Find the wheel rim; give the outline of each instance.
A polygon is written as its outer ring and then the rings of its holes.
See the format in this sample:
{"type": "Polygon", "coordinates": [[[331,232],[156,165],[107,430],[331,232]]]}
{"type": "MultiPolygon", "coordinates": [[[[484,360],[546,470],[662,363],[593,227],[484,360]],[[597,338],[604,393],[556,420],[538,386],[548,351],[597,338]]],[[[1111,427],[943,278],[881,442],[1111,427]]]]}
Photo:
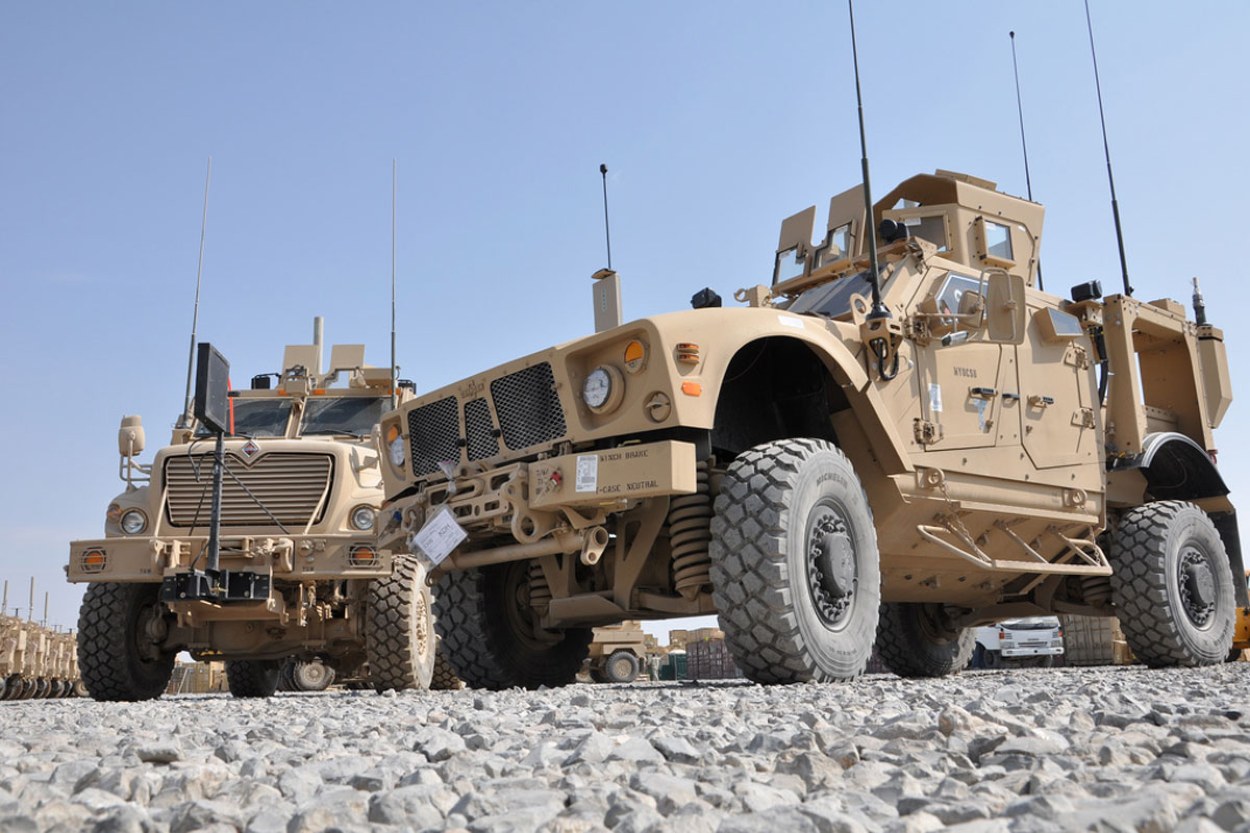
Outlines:
{"type": "Polygon", "coordinates": [[[308,689],[318,688],[328,682],[329,670],[322,662],[310,662],[301,665],[295,673],[299,680],[301,687],[308,689]]]}
{"type": "Polygon", "coordinates": [[[162,658],[160,643],[168,629],[162,615],[162,604],[158,603],[143,605],[137,613],[136,626],[133,630],[136,656],[141,663],[148,664],[159,662],[162,658]]]}
{"type": "Polygon", "coordinates": [[[542,638],[542,632],[537,627],[530,601],[529,571],[526,562],[514,562],[506,566],[508,571],[505,577],[505,615],[509,629],[514,636],[524,647],[537,651],[547,650],[555,640],[542,638]]]}
{"type": "Polygon", "coordinates": [[[1197,547],[1190,545],[1183,549],[1177,562],[1177,583],[1179,588],[1183,611],[1192,624],[1200,629],[1206,629],[1213,623],[1218,593],[1215,573],[1208,555],[1197,547]]]}
{"type": "Polygon", "coordinates": [[[853,541],[845,517],[836,503],[824,499],[814,507],[809,518],[805,538],[807,561],[807,582],[814,608],[821,622],[831,630],[841,628],[850,617],[858,584],[858,568],[853,541]]]}
{"type": "Polygon", "coordinates": [[[612,672],[614,677],[619,680],[628,680],[631,676],[631,670],[632,664],[627,657],[617,659],[612,666],[612,672]]]}

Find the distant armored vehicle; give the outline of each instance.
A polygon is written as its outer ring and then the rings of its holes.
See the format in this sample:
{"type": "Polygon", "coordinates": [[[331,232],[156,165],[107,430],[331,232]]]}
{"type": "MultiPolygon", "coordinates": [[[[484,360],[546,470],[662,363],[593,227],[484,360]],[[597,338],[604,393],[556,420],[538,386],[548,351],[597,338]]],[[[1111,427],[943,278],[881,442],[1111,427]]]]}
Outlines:
{"type": "Polygon", "coordinates": [[[160,696],[168,684],[177,652],[187,650],[197,659],[225,660],[230,692],[239,697],[270,696],[276,689],[285,659],[323,662],[306,668],[351,676],[367,663],[368,682],[377,689],[428,688],[436,646],[426,574],[416,560],[376,547],[375,526],[382,495],[380,464],[371,434],[381,414],[409,391],[392,391],[391,369],[366,366],[363,345],[335,345],[327,373],[321,371],[322,345],[287,346],[280,374],[254,376],[251,388],[229,394],[233,427],[225,443],[220,560],[224,580],[207,599],[187,588],[193,570],[204,567],[209,522],[212,446],[206,429],[185,418],[149,466],[135,463],[145,438],[138,417],[124,417],[118,438],[127,488],[108,505],[104,538],[71,542],[68,580],[89,583],[79,619],[79,658],[83,681],[94,699],[139,700],[160,696]]]}
{"type": "Polygon", "coordinates": [[[1214,432],[1232,400],[1222,332],[1173,301],[1103,294],[1097,282],[1078,284],[1066,300],[1036,286],[1044,209],[973,176],[942,171],[908,178],[867,211],[860,185],[833,198],[822,240],[812,243],[815,207],[783,222],[771,284],[738,291],[745,308],[722,308],[714,292],[699,292],[692,310],[639,319],[517,360],[406,402],[380,424],[387,505],[380,534],[384,546],[422,552],[439,576],[437,625],[449,660],[467,684],[494,688],[566,684],[583,663],[594,626],[620,621],[717,613],[735,662],[751,680],[767,683],[846,679],[861,673],[876,640],[881,658],[899,675],[938,676],[967,666],[976,624],[1055,612],[1119,616],[1134,654],[1153,666],[1220,663],[1230,651],[1236,603],[1247,605],[1235,512],[1215,462],[1214,432]],[[881,308],[874,310],[870,248],[877,247],[881,308]]]}
{"type": "Polygon", "coordinates": [[[647,655],[645,634],[639,621],[629,621],[614,625],[594,628],[588,656],[590,677],[593,681],[601,683],[622,683],[633,682],[642,671],[646,671],[645,663],[647,655]]]}

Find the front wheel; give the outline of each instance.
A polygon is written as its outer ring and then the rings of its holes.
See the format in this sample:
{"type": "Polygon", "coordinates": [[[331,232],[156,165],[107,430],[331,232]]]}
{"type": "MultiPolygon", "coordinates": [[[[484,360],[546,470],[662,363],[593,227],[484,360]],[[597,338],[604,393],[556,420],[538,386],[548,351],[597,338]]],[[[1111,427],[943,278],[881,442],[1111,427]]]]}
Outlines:
{"type": "Polygon", "coordinates": [[[953,625],[943,606],[939,604],[907,603],[887,603],[882,605],[876,644],[879,655],[889,669],[900,677],[921,678],[943,677],[963,670],[969,663],[976,644],[973,630],[953,625]]]}
{"type": "Polygon", "coordinates": [[[367,607],[368,613],[365,643],[370,682],[378,692],[389,690],[429,689],[434,667],[437,644],[435,635],[431,594],[425,582],[426,570],[410,555],[396,555],[392,575],[370,582],[367,607]]]}
{"type": "Polygon", "coordinates": [[[159,585],[103,582],[91,584],[86,591],[80,608],[77,645],[80,675],[90,696],[99,701],[139,701],[157,698],[164,692],[172,676],[175,652],[165,650],[159,641],[167,631],[163,606],[159,600],[159,585]]]}
{"type": "Polygon", "coordinates": [[[838,448],[820,439],[796,439],[763,444],[740,455],[723,476],[712,522],[711,575],[720,626],[737,665],[752,681],[769,684],[851,679],[863,673],[872,650],[879,615],[880,571],[875,529],[865,493],[848,459],[838,448]]]}
{"type": "Polygon", "coordinates": [[[319,660],[301,661],[292,664],[289,674],[293,691],[310,692],[317,692],[326,690],[332,683],[335,677],[335,670],[319,660]]]}
{"type": "Polygon", "coordinates": [[[1222,540],[1210,517],[1194,504],[1181,501],[1160,501],[1127,511],[1121,518],[1108,555],[1112,568],[1112,596],[1127,643],[1137,658],[1152,667],[1215,665],[1225,661],[1232,647],[1235,613],[1232,572],[1222,540]]]}
{"type": "Polygon", "coordinates": [[[589,628],[572,628],[556,631],[542,630],[529,600],[529,562],[518,561],[446,574],[440,583],[435,597],[436,623],[441,640],[441,647],[457,676],[468,686],[489,689],[556,687],[572,683],[588,654],[593,631],[589,628]]]}

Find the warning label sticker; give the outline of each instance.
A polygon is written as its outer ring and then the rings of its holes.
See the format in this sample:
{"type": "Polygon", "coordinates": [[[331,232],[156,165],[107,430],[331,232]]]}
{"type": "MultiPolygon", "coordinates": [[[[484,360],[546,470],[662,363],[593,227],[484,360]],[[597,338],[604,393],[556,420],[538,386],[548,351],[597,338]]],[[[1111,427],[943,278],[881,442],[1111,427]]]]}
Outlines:
{"type": "Polygon", "coordinates": [[[585,492],[593,493],[597,491],[598,457],[594,455],[578,455],[577,460],[575,482],[575,491],[580,493],[585,492]]]}

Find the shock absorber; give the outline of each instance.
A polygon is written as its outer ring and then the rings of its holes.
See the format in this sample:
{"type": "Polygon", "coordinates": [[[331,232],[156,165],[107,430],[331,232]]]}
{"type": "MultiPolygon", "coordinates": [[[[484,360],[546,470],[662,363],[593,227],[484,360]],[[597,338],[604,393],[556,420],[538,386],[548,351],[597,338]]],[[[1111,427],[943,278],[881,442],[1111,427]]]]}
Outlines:
{"type": "Polygon", "coordinates": [[[1111,581],[1109,576],[1086,576],[1081,579],[1082,590],[1084,601],[1088,604],[1095,607],[1105,607],[1111,600],[1111,581]]]}
{"type": "Polygon", "coordinates": [[[533,609],[541,615],[545,615],[552,597],[552,593],[541,564],[536,560],[530,560],[528,567],[528,579],[530,603],[533,609]]]}
{"type": "Polygon", "coordinates": [[[686,599],[694,599],[702,586],[710,584],[710,565],[709,544],[711,537],[710,525],[713,514],[712,498],[710,494],[708,463],[704,461],[697,464],[697,491],[693,494],[676,497],[671,500],[667,523],[669,531],[675,589],[686,599]]]}

